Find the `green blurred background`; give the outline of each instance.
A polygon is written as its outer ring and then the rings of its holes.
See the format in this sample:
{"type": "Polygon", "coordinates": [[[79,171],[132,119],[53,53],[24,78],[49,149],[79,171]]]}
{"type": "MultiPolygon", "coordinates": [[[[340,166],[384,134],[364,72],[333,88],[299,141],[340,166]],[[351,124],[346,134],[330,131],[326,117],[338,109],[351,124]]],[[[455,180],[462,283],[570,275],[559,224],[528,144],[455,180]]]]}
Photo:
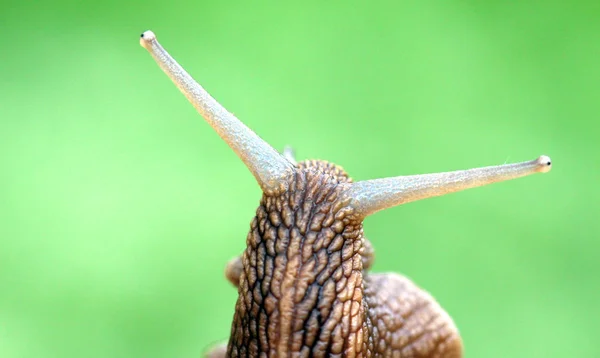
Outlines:
{"type": "Polygon", "coordinates": [[[365,231],[377,250],[375,271],[401,271],[431,292],[454,318],[463,336],[468,357],[600,357],[598,340],[600,311],[599,111],[600,8],[597,1],[443,1],[367,2],[317,1],[289,2],[120,1],[82,2],[63,0],[51,2],[3,1],[0,6],[0,199],[0,357],[198,357],[207,346],[228,337],[236,293],[222,275],[226,261],[243,250],[249,224],[260,197],[260,190],[244,166],[185,100],[137,41],[141,32],[151,28],[170,52],[221,102],[276,148],[293,145],[299,158],[324,158],[342,165],[356,179],[444,171],[533,159],[543,153],[553,157],[553,172],[382,211],[365,221],[365,231]]]}

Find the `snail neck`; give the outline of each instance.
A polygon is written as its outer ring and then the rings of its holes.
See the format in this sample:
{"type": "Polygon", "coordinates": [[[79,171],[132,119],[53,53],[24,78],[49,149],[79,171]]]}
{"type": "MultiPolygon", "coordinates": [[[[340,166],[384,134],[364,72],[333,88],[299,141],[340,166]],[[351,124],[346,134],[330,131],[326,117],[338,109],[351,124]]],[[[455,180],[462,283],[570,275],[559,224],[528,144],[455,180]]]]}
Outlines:
{"type": "Polygon", "coordinates": [[[271,355],[284,357],[293,353],[306,352],[316,356],[342,353],[351,349],[357,352],[361,350],[366,330],[364,326],[362,247],[364,242],[361,222],[355,218],[353,210],[345,203],[340,201],[346,184],[325,173],[311,170],[299,170],[293,178],[286,192],[276,196],[263,196],[247,238],[247,248],[243,255],[243,271],[240,278],[239,293],[228,350],[230,356],[265,353],[271,355]]]}

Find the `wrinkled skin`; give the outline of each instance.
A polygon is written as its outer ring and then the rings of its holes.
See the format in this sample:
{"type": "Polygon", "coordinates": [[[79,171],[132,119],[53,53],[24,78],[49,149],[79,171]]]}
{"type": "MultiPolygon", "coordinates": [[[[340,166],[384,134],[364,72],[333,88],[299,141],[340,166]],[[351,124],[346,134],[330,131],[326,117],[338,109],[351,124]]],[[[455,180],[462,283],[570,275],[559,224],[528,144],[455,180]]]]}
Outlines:
{"type": "Polygon", "coordinates": [[[296,173],[291,178],[286,191],[280,193],[264,194],[247,238],[247,248],[241,256],[230,261],[226,268],[226,276],[238,289],[238,297],[228,345],[217,346],[207,353],[208,357],[421,357],[462,358],[462,343],[454,323],[433,298],[406,278],[397,274],[371,274],[367,272],[373,261],[374,253],[371,245],[363,234],[362,221],[348,204],[342,193],[351,180],[341,168],[323,161],[306,161],[298,164],[296,173]]]}

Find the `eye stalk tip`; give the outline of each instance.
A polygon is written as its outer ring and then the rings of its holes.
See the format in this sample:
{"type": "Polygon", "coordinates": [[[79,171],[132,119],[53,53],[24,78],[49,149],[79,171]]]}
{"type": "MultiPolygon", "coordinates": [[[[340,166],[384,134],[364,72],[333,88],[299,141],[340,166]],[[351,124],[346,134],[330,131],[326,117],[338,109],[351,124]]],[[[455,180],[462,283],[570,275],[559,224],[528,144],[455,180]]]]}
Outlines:
{"type": "Polygon", "coordinates": [[[538,166],[538,171],[544,173],[548,172],[551,170],[552,164],[551,158],[545,155],[543,155],[538,158],[537,157],[536,163],[538,166]]]}
{"type": "Polygon", "coordinates": [[[156,36],[152,31],[148,30],[148,31],[143,32],[140,37],[140,42],[141,46],[147,49],[149,49],[149,47],[150,43],[156,40],[156,36]]]}

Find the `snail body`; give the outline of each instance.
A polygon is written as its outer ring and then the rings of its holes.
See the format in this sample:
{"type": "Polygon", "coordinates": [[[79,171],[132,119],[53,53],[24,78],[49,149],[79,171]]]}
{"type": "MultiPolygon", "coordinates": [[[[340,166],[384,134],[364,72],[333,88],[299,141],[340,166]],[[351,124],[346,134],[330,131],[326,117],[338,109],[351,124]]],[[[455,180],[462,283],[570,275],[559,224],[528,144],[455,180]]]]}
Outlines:
{"type": "Polygon", "coordinates": [[[454,322],[431,295],[405,277],[394,273],[376,274],[368,272],[374,258],[373,246],[363,233],[363,219],[383,209],[414,201],[550,170],[552,161],[545,156],[526,162],[442,173],[395,177],[354,182],[340,166],[321,160],[297,161],[289,148],[280,153],[259,137],[209,95],[161,46],[151,31],[142,34],[140,42],[204,118],[228,144],[246,165],[262,189],[263,195],[251,223],[244,252],[226,265],[225,275],[239,290],[228,344],[214,347],[206,355],[210,357],[384,357],[460,358],[463,354],[463,344],[454,322]]]}

